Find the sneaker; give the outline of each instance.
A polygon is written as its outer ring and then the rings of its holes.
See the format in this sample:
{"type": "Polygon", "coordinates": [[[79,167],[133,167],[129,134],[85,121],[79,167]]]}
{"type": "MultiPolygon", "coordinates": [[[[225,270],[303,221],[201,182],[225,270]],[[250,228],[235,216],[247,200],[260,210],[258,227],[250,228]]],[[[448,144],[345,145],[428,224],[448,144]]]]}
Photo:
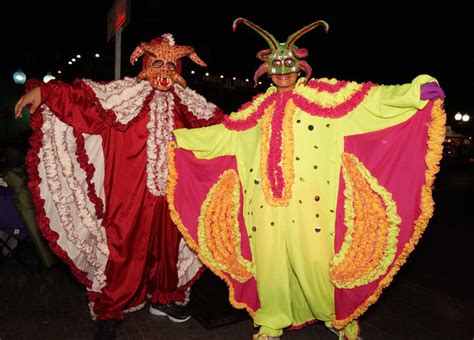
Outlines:
{"type": "Polygon", "coordinates": [[[327,328],[328,330],[334,334],[339,337],[340,335],[340,331],[334,328],[328,327],[327,328]]]}
{"type": "Polygon", "coordinates": [[[108,320],[103,320],[99,321],[99,322],[94,335],[94,340],[115,340],[116,338],[116,330],[120,324],[120,320],[115,319],[112,319],[108,320]]]}
{"type": "Polygon", "coordinates": [[[171,321],[181,323],[179,322],[184,322],[190,319],[191,317],[189,310],[186,305],[177,305],[175,302],[170,304],[151,304],[150,309],[150,313],[154,315],[161,316],[167,316],[171,321]]]}

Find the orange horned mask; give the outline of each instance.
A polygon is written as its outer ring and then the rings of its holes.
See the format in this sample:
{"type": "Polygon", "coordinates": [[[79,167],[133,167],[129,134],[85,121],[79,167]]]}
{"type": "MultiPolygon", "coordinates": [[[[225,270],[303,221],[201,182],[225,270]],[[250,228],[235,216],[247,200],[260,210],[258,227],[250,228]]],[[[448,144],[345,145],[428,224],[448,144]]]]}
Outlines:
{"type": "Polygon", "coordinates": [[[185,88],[187,82],[180,76],[181,66],[181,58],[187,56],[197,64],[204,67],[207,66],[205,62],[199,58],[192,47],[176,45],[171,34],[163,34],[162,36],[154,39],[148,43],[142,42],[135,49],[130,58],[132,65],[144,54],[142,70],[137,77],[138,80],[147,79],[153,87],[161,91],[168,91],[175,82],[185,88]]]}

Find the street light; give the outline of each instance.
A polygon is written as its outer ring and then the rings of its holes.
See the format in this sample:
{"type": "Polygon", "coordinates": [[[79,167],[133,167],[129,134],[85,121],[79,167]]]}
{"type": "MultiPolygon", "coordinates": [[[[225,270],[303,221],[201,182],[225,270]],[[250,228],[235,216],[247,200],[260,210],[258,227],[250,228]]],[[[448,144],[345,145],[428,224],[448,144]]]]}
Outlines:
{"type": "Polygon", "coordinates": [[[456,121],[463,122],[468,122],[470,120],[470,116],[466,113],[463,114],[459,112],[457,113],[456,113],[454,117],[456,121]]]}
{"type": "Polygon", "coordinates": [[[13,74],[13,79],[16,84],[24,84],[26,80],[26,76],[24,72],[20,69],[13,74]]]}

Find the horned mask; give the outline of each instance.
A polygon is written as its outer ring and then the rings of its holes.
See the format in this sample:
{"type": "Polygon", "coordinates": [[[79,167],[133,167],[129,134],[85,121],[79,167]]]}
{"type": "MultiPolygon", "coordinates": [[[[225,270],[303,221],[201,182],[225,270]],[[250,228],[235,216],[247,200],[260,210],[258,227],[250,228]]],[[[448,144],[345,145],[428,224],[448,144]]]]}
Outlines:
{"type": "Polygon", "coordinates": [[[176,83],[185,88],[187,82],[180,76],[181,66],[181,58],[187,56],[197,64],[204,67],[207,66],[205,62],[199,58],[192,47],[176,45],[171,34],[163,34],[162,36],[154,39],[148,43],[142,42],[135,49],[130,58],[132,65],[144,54],[142,70],[137,77],[138,80],[148,80],[153,87],[161,91],[167,91],[176,83]]]}
{"type": "Polygon", "coordinates": [[[301,36],[318,26],[322,25],[327,33],[329,28],[328,24],[322,20],[311,23],[288,37],[285,43],[279,43],[271,34],[249,21],[243,18],[237,18],[232,25],[235,32],[237,24],[243,23],[253,29],[265,39],[270,48],[261,51],[257,53],[257,58],[264,62],[257,70],[254,75],[254,81],[256,87],[259,77],[266,72],[270,75],[277,74],[287,74],[301,71],[305,72],[307,81],[311,76],[312,70],[308,63],[300,59],[307,57],[308,53],[307,49],[297,47],[295,43],[301,36]]]}

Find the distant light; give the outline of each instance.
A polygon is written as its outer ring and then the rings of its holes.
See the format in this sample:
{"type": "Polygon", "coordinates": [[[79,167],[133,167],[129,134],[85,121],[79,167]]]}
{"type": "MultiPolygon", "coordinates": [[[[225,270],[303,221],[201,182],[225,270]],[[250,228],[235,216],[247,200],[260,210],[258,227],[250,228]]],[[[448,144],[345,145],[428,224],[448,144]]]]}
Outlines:
{"type": "Polygon", "coordinates": [[[231,78],[234,80],[236,80],[236,77],[231,78]]]}
{"type": "Polygon", "coordinates": [[[459,111],[457,114],[456,112],[455,119],[455,120],[460,121],[462,119],[462,115],[459,111]]]}
{"type": "Polygon", "coordinates": [[[100,58],[99,52],[98,54],[97,52],[94,56],[97,58],[100,58]]]}
{"type": "Polygon", "coordinates": [[[79,54],[76,56],[79,60],[81,57],[81,55],[79,54]]]}
{"type": "Polygon", "coordinates": [[[194,74],[195,74],[195,71],[193,70],[189,73],[194,74]]]}
{"type": "Polygon", "coordinates": [[[249,81],[248,77],[247,79],[245,79],[246,82],[250,82],[249,81]]]}
{"type": "Polygon", "coordinates": [[[43,82],[46,83],[50,81],[50,80],[57,79],[52,75],[50,74],[52,73],[49,73],[43,77],[43,82]]]}
{"type": "Polygon", "coordinates": [[[224,75],[221,75],[220,78],[223,79],[224,77],[224,75]]]}
{"type": "Polygon", "coordinates": [[[205,75],[207,77],[210,75],[208,74],[210,73],[206,72],[205,75]]]}
{"type": "Polygon", "coordinates": [[[76,59],[74,58],[71,59],[72,62],[76,62],[76,59]]]}
{"type": "Polygon", "coordinates": [[[24,72],[21,70],[17,70],[13,75],[13,79],[16,84],[24,84],[26,80],[26,76],[24,72]]]}
{"type": "Polygon", "coordinates": [[[470,118],[471,117],[467,114],[464,114],[462,117],[462,121],[464,122],[468,122],[470,118]]]}
{"type": "Polygon", "coordinates": [[[259,81],[259,85],[263,84],[261,83],[263,82],[259,81]]]}
{"type": "Polygon", "coordinates": [[[67,63],[70,65],[72,65],[72,62],[70,61],[67,63]]]}
{"type": "Polygon", "coordinates": [[[60,70],[57,71],[58,74],[62,74],[62,71],[60,70]]]}

